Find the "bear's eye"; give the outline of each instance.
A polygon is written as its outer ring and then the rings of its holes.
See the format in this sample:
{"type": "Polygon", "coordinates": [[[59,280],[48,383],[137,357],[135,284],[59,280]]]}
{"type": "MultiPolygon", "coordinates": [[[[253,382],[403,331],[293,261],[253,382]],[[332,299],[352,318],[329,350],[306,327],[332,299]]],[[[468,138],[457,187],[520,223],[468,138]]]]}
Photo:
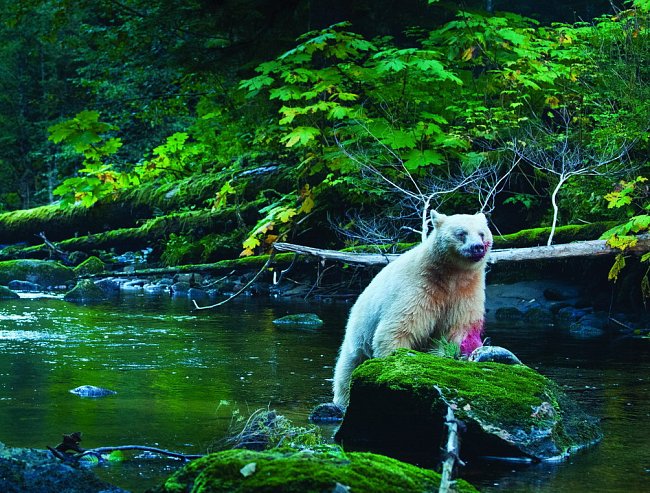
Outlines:
{"type": "Polygon", "coordinates": [[[458,239],[459,240],[463,242],[465,241],[467,236],[467,232],[463,230],[460,230],[456,232],[456,236],[458,239]]]}
{"type": "Polygon", "coordinates": [[[483,232],[479,232],[479,235],[482,241],[483,240],[485,239],[485,234],[483,232]]]}

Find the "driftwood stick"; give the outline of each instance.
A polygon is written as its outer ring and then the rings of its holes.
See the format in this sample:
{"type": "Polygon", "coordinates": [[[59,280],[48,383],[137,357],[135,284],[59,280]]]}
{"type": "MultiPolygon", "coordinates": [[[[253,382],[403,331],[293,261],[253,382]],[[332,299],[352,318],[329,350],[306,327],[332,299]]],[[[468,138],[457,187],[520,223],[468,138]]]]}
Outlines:
{"type": "Polygon", "coordinates": [[[188,460],[193,460],[204,456],[203,455],[185,454],[174,452],[159,448],[139,445],[124,445],[122,446],[114,446],[100,447],[86,450],[82,453],[74,457],[77,459],[87,455],[93,455],[97,456],[115,451],[131,451],[135,450],[155,453],[179,459],[188,460]]]}
{"type": "Polygon", "coordinates": [[[458,424],[452,409],[448,404],[445,421],[448,431],[446,447],[446,456],[442,464],[441,480],[438,493],[448,493],[453,490],[453,471],[456,464],[459,459],[459,445],[458,424]]]}
{"type": "MultiPolygon", "coordinates": [[[[496,249],[491,252],[488,262],[493,264],[499,262],[514,262],[518,261],[593,256],[620,254],[620,250],[609,247],[604,240],[590,240],[558,245],[529,247],[525,248],[496,249]]],[[[315,256],[322,259],[333,260],[351,264],[364,265],[385,265],[399,256],[398,254],[373,254],[342,252],[334,250],[326,250],[287,243],[274,243],[274,249],[283,252],[294,252],[299,254],[315,256]]],[[[639,254],[650,250],[650,234],[638,235],[637,245],[625,251],[629,253],[639,254]]]]}
{"type": "Polygon", "coordinates": [[[65,261],[69,260],[68,259],[68,254],[58,247],[53,243],[47,239],[44,232],[40,232],[36,236],[42,239],[44,243],[47,247],[50,250],[51,254],[55,254],[65,261]]]}
{"type": "Polygon", "coordinates": [[[215,308],[220,306],[230,301],[241,294],[243,292],[251,285],[256,281],[258,277],[262,274],[271,263],[273,259],[275,254],[271,253],[265,264],[262,267],[249,282],[238,291],[227,298],[226,299],[212,305],[204,306],[199,306],[196,301],[197,300],[192,299],[192,302],[197,310],[203,310],[215,308]]]}

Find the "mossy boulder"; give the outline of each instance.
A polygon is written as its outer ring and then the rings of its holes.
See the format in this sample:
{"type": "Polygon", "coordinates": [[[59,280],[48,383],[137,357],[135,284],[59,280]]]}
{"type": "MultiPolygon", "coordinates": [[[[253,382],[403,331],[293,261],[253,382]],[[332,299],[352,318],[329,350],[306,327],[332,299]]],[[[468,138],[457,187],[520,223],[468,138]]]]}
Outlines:
{"type": "Polygon", "coordinates": [[[91,256],[78,265],[73,269],[76,275],[79,276],[97,274],[105,271],[105,263],[96,256],[91,256]]]}
{"type": "Polygon", "coordinates": [[[84,279],[79,281],[74,288],[67,292],[64,296],[65,301],[84,303],[90,303],[103,301],[107,299],[107,297],[104,291],[92,281],[88,279],[84,279]]]}
{"type": "Polygon", "coordinates": [[[55,261],[49,261],[29,259],[19,259],[21,260],[0,261],[0,284],[5,285],[10,281],[15,280],[28,281],[46,287],[63,285],[68,283],[74,279],[75,275],[73,270],[55,261]]]}
{"type": "Polygon", "coordinates": [[[18,299],[19,295],[10,289],[4,286],[0,286],[0,300],[14,299],[18,299]]]}
{"type": "Polygon", "coordinates": [[[422,464],[433,465],[439,458],[441,441],[445,435],[444,419],[448,404],[454,410],[455,416],[466,425],[462,436],[461,457],[494,456],[548,460],[566,457],[571,452],[596,442],[601,438],[601,433],[594,420],[579,409],[554,382],[523,365],[507,365],[493,362],[477,363],[450,359],[403,349],[389,357],[366,361],[353,372],[350,403],[342,424],[335,437],[346,449],[367,450],[422,464]]]}
{"type": "Polygon", "coordinates": [[[0,442],[0,490],[4,493],[21,493],[25,492],[38,493],[60,492],[75,493],[91,493],[95,492],[112,493],[128,493],[124,490],[101,481],[89,468],[79,468],[63,463],[46,450],[27,449],[7,447],[0,442]]]}
{"type": "MultiPolygon", "coordinates": [[[[349,491],[357,493],[412,492],[437,491],[440,477],[438,473],[375,454],[359,452],[345,453],[333,447],[318,451],[272,451],[260,452],[244,450],[229,450],[208,455],[190,463],[149,493],[204,493],[233,492],[316,493],[336,491],[349,491]]],[[[475,492],[474,487],[459,479],[455,486],[457,492],[475,492]]]]}

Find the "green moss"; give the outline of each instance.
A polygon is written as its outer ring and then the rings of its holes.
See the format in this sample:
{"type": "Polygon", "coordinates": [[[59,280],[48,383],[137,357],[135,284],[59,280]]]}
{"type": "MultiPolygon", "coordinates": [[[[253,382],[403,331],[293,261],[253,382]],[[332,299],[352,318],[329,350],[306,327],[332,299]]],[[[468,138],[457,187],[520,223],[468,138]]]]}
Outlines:
{"type": "Polygon", "coordinates": [[[496,421],[506,424],[520,424],[530,420],[532,407],[540,405],[540,399],[548,400],[548,388],[554,385],[550,380],[526,366],[520,365],[504,365],[497,363],[469,363],[401,349],[395,356],[367,361],[354,372],[353,379],[371,381],[386,385],[390,388],[401,389],[407,388],[416,393],[434,394],[436,386],[441,389],[444,399],[459,406],[461,415],[465,413],[461,408],[470,403],[474,415],[487,421],[496,421]],[[493,412],[498,412],[500,416],[494,416],[493,412]]]}
{"type": "MultiPolygon", "coordinates": [[[[555,383],[524,365],[507,365],[496,363],[476,363],[437,357],[430,354],[403,349],[386,358],[368,360],[356,369],[352,376],[351,403],[344,422],[336,437],[358,442],[382,431],[381,418],[363,435],[357,435],[357,427],[377,401],[385,402],[393,396],[402,395],[394,404],[407,398],[412,406],[425,413],[425,419],[418,424],[419,417],[405,415],[401,419],[410,420],[410,427],[415,429],[430,419],[437,420],[433,415],[448,405],[453,405],[457,417],[485,433],[493,435],[516,447],[525,454],[542,459],[562,456],[574,449],[589,445],[602,438],[598,426],[569,399],[555,383]],[[429,408],[438,410],[432,414],[421,410],[429,408]],[[360,402],[354,403],[355,393],[359,395],[360,402]]],[[[388,409],[381,413],[389,416],[396,411],[388,409]]]]}
{"type": "Polygon", "coordinates": [[[57,262],[28,259],[5,261],[0,262],[0,284],[6,284],[12,280],[19,280],[32,282],[45,287],[54,286],[65,284],[72,280],[75,276],[73,270],[57,262]]]}
{"type": "Polygon", "coordinates": [[[85,303],[89,303],[102,301],[106,299],[105,293],[89,279],[85,279],[78,282],[74,288],[64,295],[64,301],[85,303]]]}
{"type": "Polygon", "coordinates": [[[73,269],[76,275],[79,276],[97,274],[103,272],[105,269],[105,264],[99,258],[95,256],[91,256],[84,261],[73,269]]]}
{"type": "MultiPolygon", "coordinates": [[[[345,453],[334,446],[326,450],[256,452],[243,450],[231,450],[208,455],[192,462],[176,473],[162,485],[152,491],[158,493],[276,492],[301,493],[333,491],[338,484],[347,486],[350,491],[374,493],[391,492],[422,492],[437,489],[440,477],[438,473],[400,462],[394,459],[369,453],[345,453]]],[[[460,493],[477,491],[465,481],[459,480],[456,488],[460,493]]]]}
{"type": "Polygon", "coordinates": [[[495,363],[470,363],[407,350],[400,350],[396,355],[388,358],[369,360],[354,371],[353,380],[366,380],[386,385],[390,388],[402,389],[407,388],[415,392],[430,395],[436,392],[435,387],[441,388],[444,399],[458,405],[460,415],[464,415],[463,407],[470,404],[474,416],[487,421],[497,421],[507,425],[519,425],[530,420],[532,408],[544,400],[555,401],[554,397],[548,395],[548,389],[556,387],[554,383],[528,367],[521,365],[506,365],[495,363]]]}
{"type": "MultiPolygon", "coordinates": [[[[612,222],[599,222],[590,224],[560,226],[556,228],[554,235],[553,243],[558,244],[569,243],[575,241],[585,241],[597,239],[608,229],[616,223],[612,222]]],[[[524,230],[511,234],[494,236],[494,248],[516,248],[546,245],[551,229],[550,227],[543,227],[524,230]]]]}

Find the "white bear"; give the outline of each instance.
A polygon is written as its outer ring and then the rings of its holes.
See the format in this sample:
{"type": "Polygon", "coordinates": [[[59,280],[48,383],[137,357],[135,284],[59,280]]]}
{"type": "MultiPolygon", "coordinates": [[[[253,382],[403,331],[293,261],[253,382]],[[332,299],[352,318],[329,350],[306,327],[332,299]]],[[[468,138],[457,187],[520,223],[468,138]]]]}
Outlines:
{"type": "Polygon", "coordinates": [[[485,215],[481,213],[473,215],[460,214],[448,216],[431,211],[433,230],[421,244],[408,251],[382,269],[357,299],[350,313],[344,338],[334,372],[334,403],[344,410],[348,406],[350,378],[354,369],[366,359],[387,356],[399,347],[424,350],[430,347],[432,339],[444,339],[460,344],[462,354],[469,354],[477,347],[482,346],[481,337],[484,323],[485,303],[485,267],[493,239],[485,215]]]}

